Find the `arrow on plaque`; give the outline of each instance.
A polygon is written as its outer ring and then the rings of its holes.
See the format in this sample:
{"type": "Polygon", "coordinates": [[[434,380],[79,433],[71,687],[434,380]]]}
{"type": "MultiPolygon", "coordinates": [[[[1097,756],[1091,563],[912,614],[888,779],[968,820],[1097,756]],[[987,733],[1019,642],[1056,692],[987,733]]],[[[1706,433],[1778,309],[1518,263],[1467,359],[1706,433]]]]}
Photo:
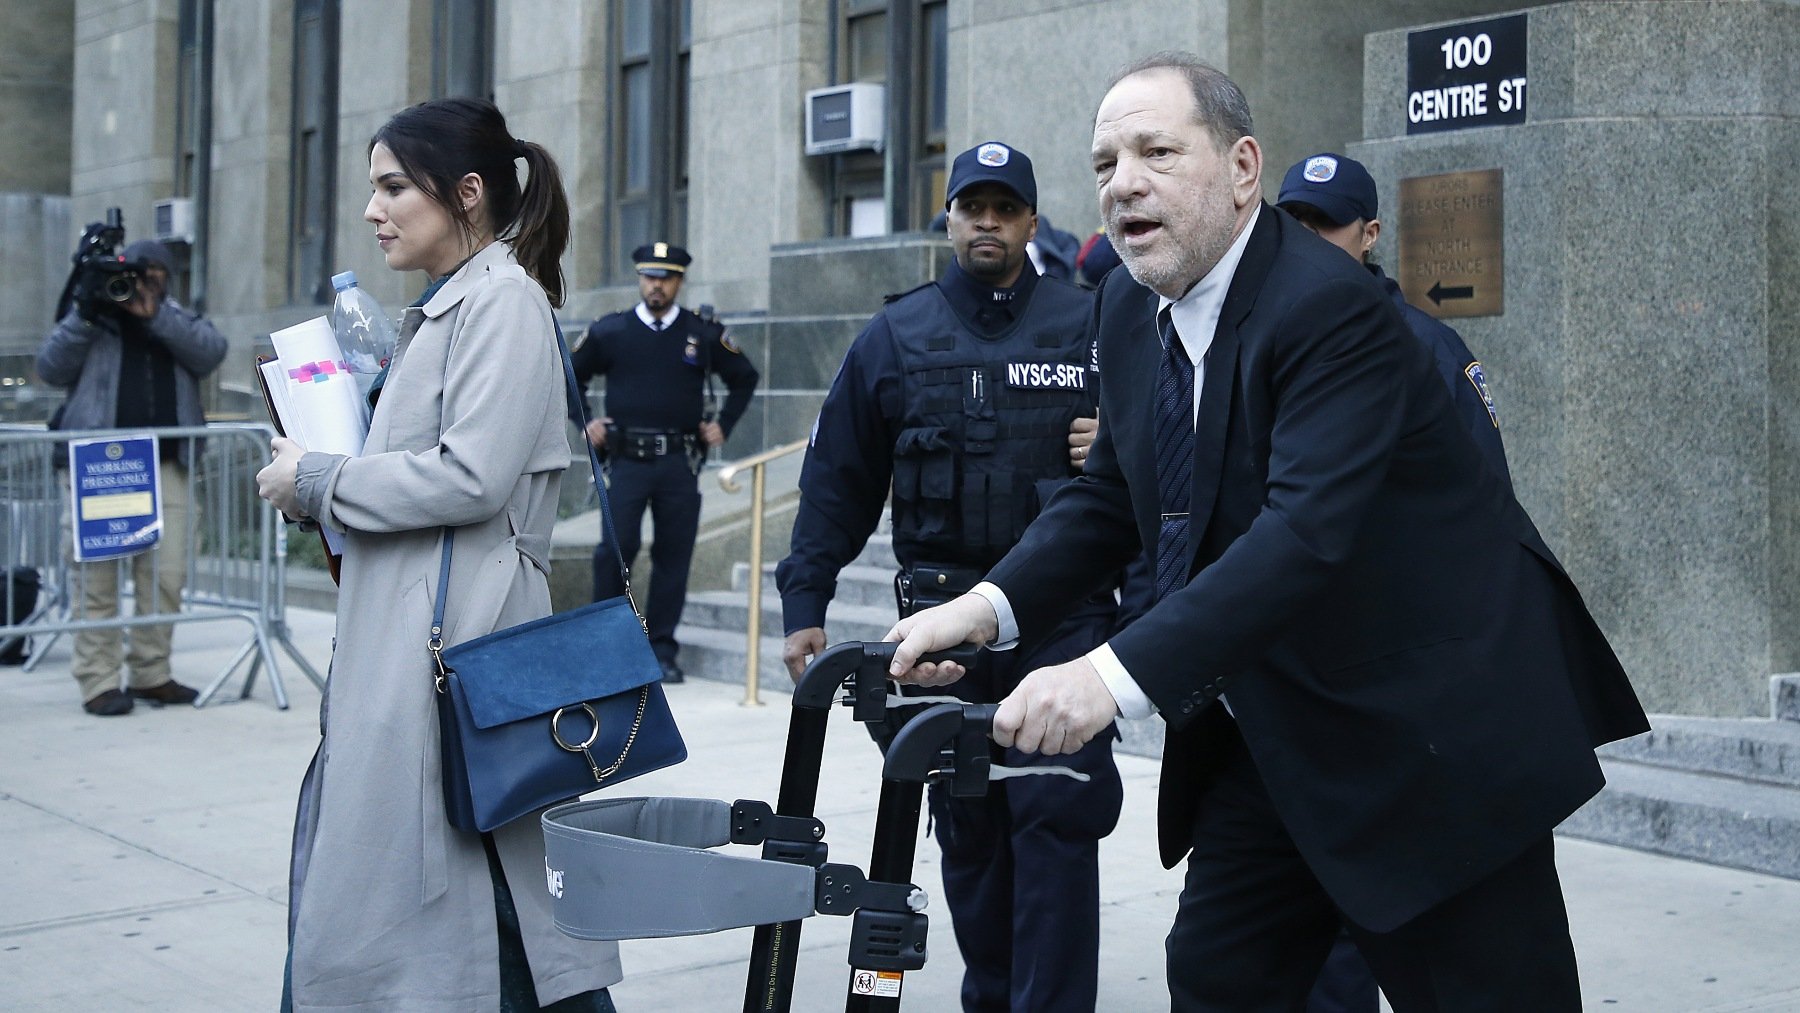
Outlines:
{"type": "Polygon", "coordinates": [[[1474,289],[1473,285],[1446,287],[1435,281],[1433,286],[1426,295],[1436,304],[1441,306],[1444,300],[1457,299],[1470,299],[1474,297],[1474,289]]]}

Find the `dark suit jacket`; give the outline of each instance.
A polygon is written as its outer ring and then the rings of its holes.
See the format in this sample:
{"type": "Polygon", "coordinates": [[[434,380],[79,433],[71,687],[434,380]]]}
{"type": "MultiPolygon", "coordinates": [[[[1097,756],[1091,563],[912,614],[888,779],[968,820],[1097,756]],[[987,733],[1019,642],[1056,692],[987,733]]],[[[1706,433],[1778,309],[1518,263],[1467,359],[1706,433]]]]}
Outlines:
{"type": "MultiPolygon", "coordinates": [[[[1205,368],[1193,468],[1190,581],[1110,640],[1113,651],[1169,724],[1158,808],[1163,861],[1171,867],[1189,851],[1194,817],[1204,801],[1224,692],[1280,816],[1312,871],[1348,917],[1375,932],[1392,929],[1475,882],[1540,839],[1603,784],[1592,746],[1648,728],[1625,675],[1569,579],[1507,487],[1482,460],[1424,346],[1412,337],[1376,282],[1352,259],[1265,205],[1229,289],[1205,368]]],[[[1157,536],[1159,506],[1153,455],[1156,373],[1161,352],[1153,321],[1158,297],[1117,270],[1101,286],[1095,312],[1102,376],[1101,425],[1084,474],[1055,497],[1016,548],[988,575],[1007,595],[1025,636],[1033,636],[1157,536]]]]}

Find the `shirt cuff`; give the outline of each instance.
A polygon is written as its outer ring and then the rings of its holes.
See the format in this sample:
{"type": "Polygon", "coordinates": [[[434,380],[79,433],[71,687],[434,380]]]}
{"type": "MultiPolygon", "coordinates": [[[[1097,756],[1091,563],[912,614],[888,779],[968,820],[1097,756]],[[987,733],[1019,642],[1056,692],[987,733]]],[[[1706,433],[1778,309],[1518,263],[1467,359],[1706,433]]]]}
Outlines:
{"type": "Polygon", "coordinates": [[[971,589],[971,593],[979,595],[989,602],[996,615],[997,623],[997,633],[995,639],[986,646],[991,650],[999,651],[1011,649],[1017,645],[1019,633],[1015,617],[1005,594],[998,586],[988,581],[981,581],[971,589]]]}
{"type": "Polygon", "coordinates": [[[1154,705],[1127,672],[1109,645],[1102,643],[1086,656],[1113,697],[1120,716],[1129,719],[1143,719],[1155,715],[1154,705]]]}

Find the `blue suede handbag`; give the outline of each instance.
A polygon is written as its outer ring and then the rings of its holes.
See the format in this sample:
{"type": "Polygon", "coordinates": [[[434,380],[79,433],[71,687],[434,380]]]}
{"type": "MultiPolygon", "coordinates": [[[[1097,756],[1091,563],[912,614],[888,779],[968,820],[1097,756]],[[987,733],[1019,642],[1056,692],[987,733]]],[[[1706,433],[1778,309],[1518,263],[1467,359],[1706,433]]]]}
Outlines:
{"type": "Polygon", "coordinates": [[[451,647],[443,647],[442,636],[454,531],[446,528],[429,648],[435,663],[445,805],[449,824],[461,830],[487,832],[546,806],[683,761],[688,755],[661,686],[661,668],[648,642],[647,629],[631,597],[628,569],[619,549],[599,460],[585,437],[586,413],[560,326],[556,330],[567,383],[570,413],[582,429],[599,498],[605,536],[624,577],[625,595],[510,627],[451,647]]]}

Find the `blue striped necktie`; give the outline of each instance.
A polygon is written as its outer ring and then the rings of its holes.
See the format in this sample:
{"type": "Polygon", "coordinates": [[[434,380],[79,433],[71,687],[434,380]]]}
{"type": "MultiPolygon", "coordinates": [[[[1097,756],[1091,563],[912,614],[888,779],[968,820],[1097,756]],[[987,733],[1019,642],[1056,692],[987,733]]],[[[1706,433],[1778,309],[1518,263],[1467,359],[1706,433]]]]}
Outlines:
{"type": "Polygon", "coordinates": [[[1158,601],[1185,584],[1195,427],[1194,422],[1194,368],[1174,326],[1167,307],[1159,313],[1158,328],[1165,352],[1158,373],[1158,400],[1155,446],[1161,517],[1155,560],[1158,601]]]}

